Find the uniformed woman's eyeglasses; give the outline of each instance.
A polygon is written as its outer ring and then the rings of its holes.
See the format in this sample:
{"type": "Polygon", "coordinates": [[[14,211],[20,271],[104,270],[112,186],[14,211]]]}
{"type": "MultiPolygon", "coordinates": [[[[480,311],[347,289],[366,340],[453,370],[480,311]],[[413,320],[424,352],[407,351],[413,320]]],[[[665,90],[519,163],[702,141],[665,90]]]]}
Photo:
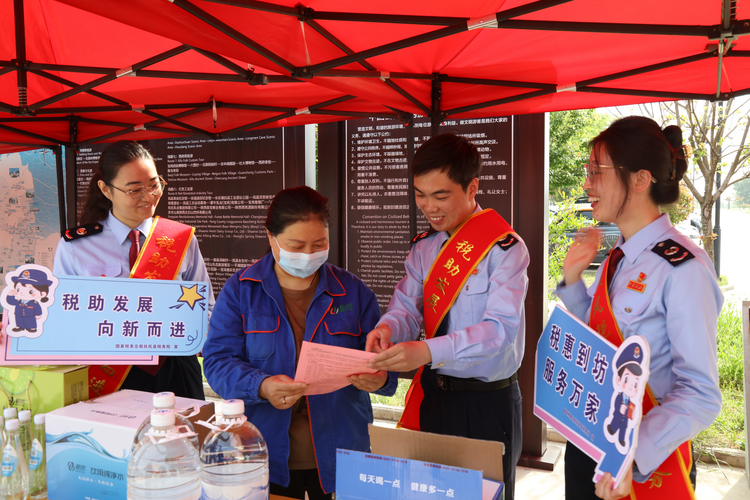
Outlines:
{"type": "Polygon", "coordinates": [[[148,187],[140,186],[134,188],[127,191],[124,190],[112,185],[116,189],[126,194],[130,195],[133,200],[137,201],[142,199],[145,195],[148,190],[149,195],[156,196],[161,195],[167,182],[159,175],[159,180],[155,183],[148,187]]]}
{"type": "MultiPolygon", "coordinates": [[[[601,173],[600,169],[614,168],[613,166],[605,165],[592,165],[584,164],[584,168],[586,176],[589,182],[593,183],[598,175],[602,174],[601,173]]],[[[617,168],[622,168],[621,166],[617,168]]]]}

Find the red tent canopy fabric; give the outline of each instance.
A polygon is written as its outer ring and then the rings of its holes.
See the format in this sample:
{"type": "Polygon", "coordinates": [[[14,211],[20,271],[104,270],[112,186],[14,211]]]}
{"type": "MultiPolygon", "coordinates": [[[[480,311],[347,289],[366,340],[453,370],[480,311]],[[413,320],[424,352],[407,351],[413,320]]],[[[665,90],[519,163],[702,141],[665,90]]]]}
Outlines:
{"type": "Polygon", "coordinates": [[[277,0],[271,3],[251,0],[129,0],[123,3],[94,0],[0,0],[0,15],[5,27],[0,33],[0,152],[59,144],[74,146],[94,142],[201,134],[211,136],[262,127],[278,127],[364,116],[393,116],[406,121],[413,115],[431,116],[434,122],[455,118],[520,114],[679,99],[725,99],[750,93],[750,5],[748,0],[645,0],[614,2],[603,0],[468,0],[463,2],[432,0],[362,2],[351,0],[277,0]]]}

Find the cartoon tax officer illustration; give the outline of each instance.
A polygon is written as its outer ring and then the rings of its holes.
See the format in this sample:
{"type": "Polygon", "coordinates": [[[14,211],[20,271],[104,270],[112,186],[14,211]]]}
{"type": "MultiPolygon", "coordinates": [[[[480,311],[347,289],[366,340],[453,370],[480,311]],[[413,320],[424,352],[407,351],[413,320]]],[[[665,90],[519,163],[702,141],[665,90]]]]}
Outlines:
{"type": "Polygon", "coordinates": [[[613,384],[615,391],[613,395],[609,416],[604,421],[605,436],[607,440],[615,445],[619,453],[626,455],[637,440],[637,430],[630,439],[631,431],[637,427],[642,415],[642,400],[648,380],[650,355],[648,345],[642,337],[634,336],[627,339],[620,347],[615,355],[613,366],[614,373],[613,384]]]}
{"type": "Polygon", "coordinates": [[[52,304],[54,289],[57,285],[57,280],[48,269],[42,266],[30,264],[19,267],[16,272],[6,274],[6,281],[7,285],[0,296],[3,307],[7,309],[8,323],[4,333],[12,337],[21,337],[36,338],[42,334],[42,325],[47,317],[47,309],[52,304]]]}

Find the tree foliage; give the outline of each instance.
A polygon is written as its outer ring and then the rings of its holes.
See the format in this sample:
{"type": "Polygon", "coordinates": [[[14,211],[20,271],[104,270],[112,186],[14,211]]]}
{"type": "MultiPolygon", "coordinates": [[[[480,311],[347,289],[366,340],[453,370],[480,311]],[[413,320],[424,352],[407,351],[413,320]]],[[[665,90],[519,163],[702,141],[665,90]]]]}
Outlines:
{"type": "Polygon", "coordinates": [[[750,142],[749,144],[750,120],[747,113],[750,108],[750,99],[732,99],[716,102],[692,100],[656,103],[638,106],[640,115],[651,117],[663,127],[672,124],[682,127],[684,143],[692,146],[694,153],[683,181],[700,207],[702,228],[702,238],[704,249],[713,261],[714,257],[713,211],[716,201],[731,186],[744,179],[750,179],[750,142]],[[717,181],[717,172],[722,180],[717,181]]]}
{"type": "Polygon", "coordinates": [[[687,219],[694,210],[695,205],[693,196],[683,181],[680,184],[680,196],[677,202],[671,205],[660,207],[663,214],[664,212],[668,213],[672,224],[675,225],[687,219]]]}
{"type": "Polygon", "coordinates": [[[734,185],[735,198],[738,203],[744,205],[750,204],[750,179],[744,179],[734,185]]]}
{"type": "Polygon", "coordinates": [[[601,114],[592,109],[583,109],[550,113],[549,165],[550,165],[549,189],[552,196],[557,197],[560,191],[567,193],[575,186],[582,186],[584,179],[584,172],[582,165],[588,162],[588,142],[607,126],[611,120],[607,115],[601,114]]]}
{"type": "Polygon", "coordinates": [[[549,230],[548,277],[548,287],[550,299],[554,299],[553,291],[558,283],[562,280],[562,268],[567,251],[572,241],[567,234],[571,232],[576,232],[584,227],[591,225],[591,221],[577,214],[575,200],[583,194],[582,187],[572,188],[570,194],[562,191],[556,193],[560,201],[550,213],[549,230]]]}

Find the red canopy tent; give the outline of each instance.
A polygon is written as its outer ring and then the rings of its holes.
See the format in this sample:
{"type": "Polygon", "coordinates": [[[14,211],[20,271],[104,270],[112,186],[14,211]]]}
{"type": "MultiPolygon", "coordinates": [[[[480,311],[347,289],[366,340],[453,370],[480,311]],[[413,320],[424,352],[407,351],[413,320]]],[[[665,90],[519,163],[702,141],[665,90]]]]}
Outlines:
{"type": "MultiPolygon", "coordinates": [[[[275,0],[271,2],[248,0],[0,0],[0,152],[66,145],[71,167],[76,147],[86,144],[124,139],[142,140],[198,134],[210,137],[262,127],[279,127],[365,116],[398,117],[408,124],[415,114],[432,118],[433,134],[445,118],[510,115],[680,99],[722,100],[750,93],[750,6],[750,0],[537,0],[382,0],[373,3],[350,0],[275,0]]],[[[543,182],[519,182],[518,199],[531,200],[517,229],[538,240],[532,250],[535,263],[544,260],[544,203],[543,182]]],[[[547,283],[542,266],[533,266],[527,300],[527,346],[534,345],[542,328],[547,283]]],[[[542,424],[531,414],[532,397],[525,402],[524,452],[540,456],[546,448],[542,424]]],[[[528,348],[520,377],[524,394],[533,394],[533,362],[528,348]]],[[[544,154],[526,143],[526,166],[544,154]]],[[[61,221],[66,219],[61,199],[61,221]]]]}
{"type": "Polygon", "coordinates": [[[748,3],[734,0],[682,0],[613,2],[605,0],[478,0],[463,2],[426,0],[365,2],[326,0],[261,2],[252,0],[130,0],[126,3],[96,0],[0,0],[0,18],[7,20],[0,36],[0,152],[54,145],[76,145],[119,139],[143,139],[200,134],[208,136],[261,127],[276,127],[365,116],[431,116],[434,125],[448,117],[498,116],[677,99],[726,99],[750,92],[750,26],[748,3]]]}

